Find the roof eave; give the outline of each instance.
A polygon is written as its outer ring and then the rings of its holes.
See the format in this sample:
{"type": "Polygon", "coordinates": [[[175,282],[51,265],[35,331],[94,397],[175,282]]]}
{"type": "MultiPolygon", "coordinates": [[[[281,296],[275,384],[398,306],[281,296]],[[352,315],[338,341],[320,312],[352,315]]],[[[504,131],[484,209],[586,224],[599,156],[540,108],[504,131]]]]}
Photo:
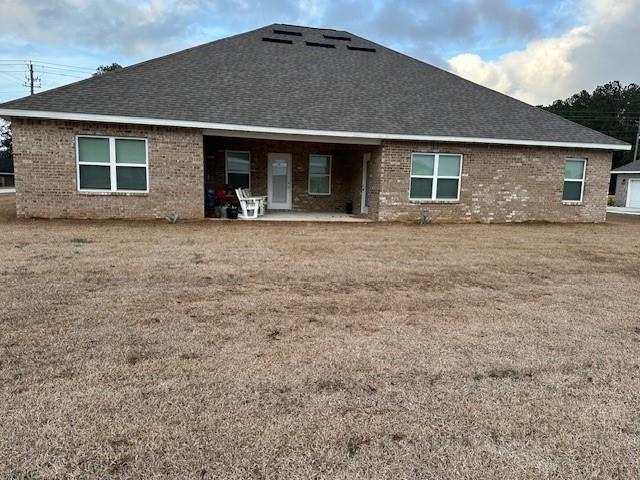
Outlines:
{"type": "Polygon", "coordinates": [[[276,134],[306,136],[347,138],[369,140],[399,140],[489,144],[533,146],[627,151],[632,149],[630,144],[612,144],[585,142],[567,142],[476,137],[403,134],[317,130],[229,124],[197,121],[125,116],[63,112],[0,108],[0,116],[11,117],[41,118],[46,119],[144,125],[195,128],[207,130],[231,131],[268,134],[276,134]]]}

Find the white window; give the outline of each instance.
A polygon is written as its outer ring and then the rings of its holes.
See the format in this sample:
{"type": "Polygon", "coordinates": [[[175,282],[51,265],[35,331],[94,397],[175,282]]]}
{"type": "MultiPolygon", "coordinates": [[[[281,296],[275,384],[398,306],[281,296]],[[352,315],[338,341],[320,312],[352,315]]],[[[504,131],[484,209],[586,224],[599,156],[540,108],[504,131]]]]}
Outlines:
{"type": "Polygon", "coordinates": [[[84,136],[78,136],[76,145],[78,190],[83,191],[106,192],[148,192],[148,162],[147,139],[110,137],[84,136]]]}
{"type": "Polygon", "coordinates": [[[241,188],[250,188],[250,164],[251,166],[250,152],[236,151],[225,151],[226,163],[226,181],[225,183],[234,189],[241,188]]]}
{"type": "Polygon", "coordinates": [[[461,171],[462,167],[462,155],[456,154],[439,154],[413,153],[411,161],[410,184],[409,200],[440,200],[455,201],[459,200],[461,171]]]}
{"type": "Polygon", "coordinates": [[[328,155],[310,155],[309,160],[309,168],[308,191],[310,195],[330,195],[331,191],[331,163],[332,157],[328,155]]]}
{"type": "Polygon", "coordinates": [[[586,165],[586,159],[567,159],[565,162],[565,169],[563,191],[562,202],[578,203],[582,202],[586,165]]]}

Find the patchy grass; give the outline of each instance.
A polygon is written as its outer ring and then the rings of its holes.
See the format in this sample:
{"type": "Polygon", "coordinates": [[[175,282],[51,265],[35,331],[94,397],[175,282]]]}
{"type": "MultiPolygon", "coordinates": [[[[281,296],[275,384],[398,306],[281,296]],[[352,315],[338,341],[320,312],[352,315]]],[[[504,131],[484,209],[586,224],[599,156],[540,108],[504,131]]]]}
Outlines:
{"type": "Polygon", "coordinates": [[[640,222],[623,221],[604,225],[439,226],[352,224],[281,224],[232,222],[168,223],[134,222],[11,221],[0,224],[0,240],[4,246],[0,326],[0,478],[226,478],[638,478],[640,442],[640,222]],[[69,238],[99,239],[88,248],[69,253],[69,238]]]}

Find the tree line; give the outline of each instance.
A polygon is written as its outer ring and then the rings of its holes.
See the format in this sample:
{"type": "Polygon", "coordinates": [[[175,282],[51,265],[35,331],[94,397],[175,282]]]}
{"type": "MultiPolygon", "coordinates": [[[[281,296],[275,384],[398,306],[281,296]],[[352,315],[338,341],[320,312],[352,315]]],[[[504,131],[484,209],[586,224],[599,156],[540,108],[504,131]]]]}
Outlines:
{"type": "MultiPolygon", "coordinates": [[[[618,81],[613,81],[603,85],[599,86],[591,93],[584,90],[571,96],[565,100],[556,100],[551,105],[539,107],[575,122],[631,144],[635,145],[636,136],[638,132],[638,122],[640,122],[640,85],[634,83],[624,86],[618,81]]],[[[633,161],[634,151],[615,152],[613,156],[612,169],[633,161]]]]}

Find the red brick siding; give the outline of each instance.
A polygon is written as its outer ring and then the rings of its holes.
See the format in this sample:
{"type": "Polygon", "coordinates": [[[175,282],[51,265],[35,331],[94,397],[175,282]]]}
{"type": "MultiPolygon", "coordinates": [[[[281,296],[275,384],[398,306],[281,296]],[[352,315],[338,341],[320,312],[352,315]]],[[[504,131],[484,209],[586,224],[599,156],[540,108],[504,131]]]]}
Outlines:
{"type": "Polygon", "coordinates": [[[304,211],[343,211],[347,202],[353,202],[355,214],[360,211],[363,153],[371,152],[369,217],[376,220],[417,221],[423,209],[429,211],[435,221],[476,222],[510,222],[540,220],[563,222],[599,222],[605,219],[611,152],[606,151],[533,147],[386,141],[380,147],[213,137],[205,137],[205,148],[202,132],[194,129],[21,119],[13,120],[17,212],[22,217],[117,218],[161,218],[174,212],[183,218],[202,218],[204,211],[204,169],[211,173],[207,182],[212,186],[224,184],[224,151],[228,149],[252,151],[252,189],[257,194],[267,194],[267,156],[268,152],[291,153],[293,160],[293,209],[304,211]],[[77,192],[76,174],[75,136],[79,134],[115,135],[147,138],[149,151],[149,194],[86,194],[77,192]],[[460,200],[454,203],[410,202],[409,197],[411,152],[459,153],[464,156],[460,200]],[[565,158],[587,158],[587,168],[583,202],[579,205],[565,205],[561,202],[565,158]],[[328,196],[312,196],[308,194],[308,156],[313,153],[332,155],[332,193],[328,196]]]}
{"type": "Polygon", "coordinates": [[[435,221],[474,222],[514,222],[531,221],[576,222],[601,222],[605,220],[611,152],[605,151],[534,147],[410,142],[383,142],[381,152],[379,203],[376,219],[384,221],[388,220],[417,221],[422,211],[427,210],[435,221]],[[458,153],[463,154],[463,162],[460,201],[452,203],[416,202],[409,201],[411,152],[458,153]],[[564,163],[567,158],[587,158],[587,167],[583,201],[581,205],[566,205],[561,202],[564,176],[564,163]]]}
{"type": "Polygon", "coordinates": [[[170,214],[176,214],[183,218],[202,218],[204,214],[203,187],[203,157],[202,134],[197,130],[160,127],[21,119],[16,117],[12,122],[14,154],[16,175],[16,201],[17,213],[19,217],[74,218],[163,218],[170,214]],[[149,193],[114,194],[79,193],[76,184],[76,166],[75,137],[81,134],[148,138],[149,193]]]}

